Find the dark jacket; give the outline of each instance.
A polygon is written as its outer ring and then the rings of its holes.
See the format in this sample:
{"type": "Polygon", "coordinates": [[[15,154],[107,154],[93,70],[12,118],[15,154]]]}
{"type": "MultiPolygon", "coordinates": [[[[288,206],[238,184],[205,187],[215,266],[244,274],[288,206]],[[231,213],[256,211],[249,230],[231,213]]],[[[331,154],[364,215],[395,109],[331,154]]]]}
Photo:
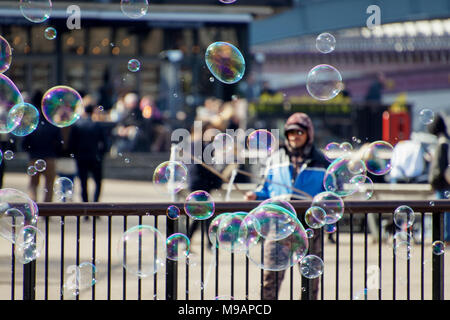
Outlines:
{"type": "Polygon", "coordinates": [[[51,124],[44,119],[39,124],[36,130],[32,133],[26,136],[22,142],[22,149],[30,155],[30,159],[37,159],[56,158],[60,156],[62,149],[62,136],[61,129],[51,124]]]}
{"type": "Polygon", "coordinates": [[[69,151],[75,155],[75,159],[102,161],[104,154],[107,150],[107,141],[105,132],[100,123],[92,121],[90,118],[84,118],[77,121],[73,126],[69,136],[69,151]]]}
{"type": "Polygon", "coordinates": [[[450,189],[450,185],[445,178],[445,172],[448,167],[449,163],[448,159],[449,153],[449,137],[447,131],[447,127],[444,118],[438,114],[435,119],[428,127],[428,131],[438,137],[438,143],[435,150],[430,167],[429,177],[428,180],[433,189],[441,191],[450,189]]]}

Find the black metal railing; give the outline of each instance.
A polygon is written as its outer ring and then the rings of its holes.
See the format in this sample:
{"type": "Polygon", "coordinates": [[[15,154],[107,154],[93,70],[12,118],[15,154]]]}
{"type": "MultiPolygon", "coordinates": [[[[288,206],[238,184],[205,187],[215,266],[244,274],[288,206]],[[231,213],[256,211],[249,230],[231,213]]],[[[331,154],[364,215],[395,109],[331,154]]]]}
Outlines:
{"type": "MultiPolygon", "coordinates": [[[[11,299],[80,299],[81,294],[74,297],[67,297],[64,292],[67,266],[71,263],[78,265],[84,259],[104,268],[99,281],[83,294],[83,299],[154,299],[179,300],[200,299],[211,299],[224,295],[238,299],[265,299],[262,295],[263,270],[249,262],[249,257],[216,249],[214,256],[206,247],[208,234],[203,225],[201,229],[199,251],[199,266],[192,265],[189,256],[184,263],[166,259],[165,272],[158,272],[147,278],[139,278],[128,273],[123,266],[115,262],[114,240],[130,227],[139,224],[151,224],[167,236],[184,229],[189,229],[189,219],[170,220],[166,216],[167,203],[39,203],[40,226],[45,237],[45,246],[40,257],[34,261],[23,265],[23,278],[18,277],[20,264],[16,262],[13,243],[11,258],[11,299]],[[16,287],[22,283],[23,295],[16,287]],[[105,257],[107,261],[96,261],[100,257],[105,257]],[[137,288],[137,292],[129,291],[130,287],[137,288]],[[86,222],[83,217],[91,217],[86,222]]],[[[430,201],[346,201],[344,218],[337,223],[334,244],[328,244],[323,229],[315,230],[320,233],[322,252],[325,268],[320,280],[320,290],[319,299],[427,299],[444,300],[444,264],[445,254],[437,255],[431,253],[431,243],[437,240],[443,240],[443,212],[450,212],[450,200],[435,200],[430,205],[430,201]],[[383,233],[389,231],[395,235],[396,225],[383,229],[383,220],[392,221],[393,213],[401,205],[408,205],[414,210],[417,224],[422,226],[416,235],[419,240],[413,247],[420,252],[414,259],[400,259],[395,251],[395,238],[392,248],[383,241],[383,233]],[[368,297],[367,289],[373,281],[372,270],[378,268],[379,286],[370,292],[373,296],[368,297]],[[432,218],[431,239],[427,239],[426,224],[427,217],[432,218]],[[369,230],[368,218],[376,218],[377,230],[369,230]],[[378,241],[369,244],[369,236],[378,241]],[[421,275],[411,280],[412,273],[421,275]]],[[[287,284],[282,285],[278,298],[297,299],[299,292],[302,299],[311,299],[311,282],[292,270],[298,266],[292,266],[285,276],[287,284]]],[[[259,202],[216,202],[216,215],[224,212],[249,211],[256,207],[259,202]]],[[[310,201],[291,201],[299,216],[310,207],[310,201]]],[[[174,203],[182,209],[184,203],[174,203]]]]}

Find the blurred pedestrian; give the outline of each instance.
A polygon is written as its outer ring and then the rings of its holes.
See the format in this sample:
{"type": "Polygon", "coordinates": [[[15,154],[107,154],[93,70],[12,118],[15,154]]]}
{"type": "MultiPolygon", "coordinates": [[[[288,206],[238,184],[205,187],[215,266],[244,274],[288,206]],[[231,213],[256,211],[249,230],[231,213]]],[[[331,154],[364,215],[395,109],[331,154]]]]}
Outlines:
{"type": "MultiPolygon", "coordinates": [[[[303,113],[294,113],[287,121],[284,127],[286,139],[285,144],[272,154],[268,160],[266,171],[266,181],[255,192],[251,191],[246,194],[245,198],[248,200],[263,200],[283,195],[287,193],[295,194],[290,187],[291,186],[308,194],[312,197],[319,193],[324,192],[323,181],[328,162],[322,153],[314,144],[314,131],[313,124],[309,116],[303,113]]],[[[263,294],[263,299],[272,300],[276,299],[283,279],[285,274],[284,270],[280,271],[264,271],[263,294]]],[[[320,239],[320,233],[316,232],[310,241],[309,248],[309,253],[322,257],[322,253],[320,239]]],[[[313,299],[317,299],[319,287],[319,279],[317,278],[312,280],[311,286],[313,299]]],[[[273,246],[269,245],[265,247],[265,258],[275,260],[278,258],[273,255],[273,246]]],[[[304,214],[299,214],[299,220],[305,225],[304,218],[304,214]]]]}

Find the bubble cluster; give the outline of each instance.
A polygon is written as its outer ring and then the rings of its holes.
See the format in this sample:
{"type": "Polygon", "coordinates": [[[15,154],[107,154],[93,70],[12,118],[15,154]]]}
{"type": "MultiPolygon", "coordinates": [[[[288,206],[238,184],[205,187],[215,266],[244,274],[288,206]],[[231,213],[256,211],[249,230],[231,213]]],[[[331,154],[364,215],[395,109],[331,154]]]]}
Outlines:
{"type": "Polygon", "coordinates": [[[321,33],[316,39],[316,49],[322,53],[329,53],[333,51],[334,51],[336,44],[336,40],[334,36],[332,34],[328,33],[321,33]]]}
{"type": "Polygon", "coordinates": [[[319,257],[315,255],[306,255],[300,262],[300,269],[302,276],[303,276],[309,279],[314,279],[319,277],[323,274],[324,266],[323,260],[319,257]]]}
{"type": "Polygon", "coordinates": [[[232,44],[225,42],[215,42],[208,46],[205,55],[205,62],[212,75],[220,81],[227,84],[232,84],[241,80],[245,72],[245,61],[243,56],[239,50],[232,44]]]}
{"type": "Polygon", "coordinates": [[[343,88],[342,76],[338,70],[334,67],[330,65],[323,64],[315,66],[311,69],[307,76],[307,81],[306,86],[309,93],[312,97],[318,100],[324,101],[332,99],[338,95],[343,88]]]}
{"type": "Polygon", "coordinates": [[[183,163],[176,161],[167,161],[160,164],[155,170],[153,176],[153,182],[158,185],[164,186],[169,193],[176,193],[185,187],[188,171],[186,167],[183,163]]]}
{"type": "Polygon", "coordinates": [[[14,127],[11,133],[16,136],[22,137],[30,134],[36,130],[38,126],[39,122],[39,112],[36,107],[28,103],[23,102],[16,105],[9,111],[8,117],[8,121],[11,122],[7,127],[14,127]]]}
{"type": "Polygon", "coordinates": [[[51,14],[52,8],[52,4],[51,0],[20,0],[19,6],[22,14],[28,21],[35,23],[40,23],[45,21],[49,19],[51,14]]]}
{"type": "Polygon", "coordinates": [[[190,247],[190,241],[188,237],[184,234],[180,233],[175,233],[168,237],[166,241],[166,245],[167,259],[175,261],[185,258],[189,255],[190,247]]]}
{"type": "Polygon", "coordinates": [[[149,7],[148,1],[146,0],[121,0],[121,11],[128,17],[133,19],[137,19],[147,14],[149,7]]]}
{"type": "Polygon", "coordinates": [[[393,152],[393,146],[389,143],[385,141],[375,141],[370,144],[367,149],[364,153],[363,157],[365,165],[366,165],[367,171],[375,175],[384,175],[388,173],[391,169],[391,160],[393,152]]]}
{"type": "Polygon", "coordinates": [[[57,36],[57,31],[56,29],[52,27],[45,28],[44,35],[47,40],[54,40],[57,36]]]}
{"type": "Polygon", "coordinates": [[[4,37],[0,36],[0,74],[6,72],[9,68],[11,64],[12,58],[12,51],[10,45],[6,39],[4,37]]]}
{"type": "Polygon", "coordinates": [[[214,215],[215,209],[215,204],[213,199],[209,193],[203,190],[199,190],[193,192],[187,196],[184,206],[184,210],[189,217],[195,220],[204,220],[208,219],[214,215]]]}
{"type": "Polygon", "coordinates": [[[135,59],[132,59],[128,61],[128,70],[132,72],[136,72],[140,70],[141,66],[141,64],[139,60],[135,59]]]}
{"type": "Polygon", "coordinates": [[[83,100],[79,93],[74,89],[67,86],[57,86],[50,89],[43,95],[42,104],[42,112],[47,121],[56,126],[61,128],[73,125],[80,117],[83,106],[83,100]]]}
{"type": "Polygon", "coordinates": [[[146,277],[154,274],[161,270],[165,266],[166,252],[166,243],[165,239],[158,229],[148,225],[137,225],[127,230],[118,241],[117,252],[124,268],[130,273],[140,277],[146,277]]]}

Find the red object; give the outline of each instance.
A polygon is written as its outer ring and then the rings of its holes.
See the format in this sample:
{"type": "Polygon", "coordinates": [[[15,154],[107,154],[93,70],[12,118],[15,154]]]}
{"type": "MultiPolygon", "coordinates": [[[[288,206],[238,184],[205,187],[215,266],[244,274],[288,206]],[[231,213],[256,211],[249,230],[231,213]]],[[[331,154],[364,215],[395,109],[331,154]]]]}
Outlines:
{"type": "Polygon", "coordinates": [[[400,141],[409,139],[411,132],[411,120],[409,112],[400,112],[396,113],[385,111],[382,116],[382,136],[383,140],[388,142],[393,146],[400,141]]]}

